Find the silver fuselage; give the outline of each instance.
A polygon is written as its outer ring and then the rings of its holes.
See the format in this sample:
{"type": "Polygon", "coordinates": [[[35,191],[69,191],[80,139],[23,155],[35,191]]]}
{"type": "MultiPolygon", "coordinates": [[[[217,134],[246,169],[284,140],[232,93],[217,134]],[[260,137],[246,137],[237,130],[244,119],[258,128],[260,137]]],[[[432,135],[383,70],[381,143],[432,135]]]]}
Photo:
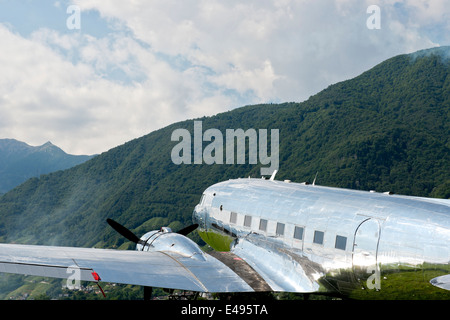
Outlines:
{"type": "Polygon", "coordinates": [[[450,291],[438,288],[430,284],[430,280],[439,276],[450,274],[450,200],[445,200],[402,196],[261,179],[236,179],[216,184],[206,189],[200,202],[194,210],[194,219],[200,226],[199,233],[205,241],[215,249],[221,251],[231,251],[249,263],[265,280],[274,291],[303,292],[333,292],[356,298],[439,298],[450,299],[450,291]]]}

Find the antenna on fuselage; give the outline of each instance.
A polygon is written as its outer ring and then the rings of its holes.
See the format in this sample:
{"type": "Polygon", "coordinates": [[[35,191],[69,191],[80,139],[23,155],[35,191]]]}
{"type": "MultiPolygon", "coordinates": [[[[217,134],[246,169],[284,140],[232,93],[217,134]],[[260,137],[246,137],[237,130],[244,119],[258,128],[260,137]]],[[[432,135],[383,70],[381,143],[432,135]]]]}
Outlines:
{"type": "Polygon", "coordinates": [[[273,181],[276,175],[278,170],[274,170],[270,178],[271,181],[273,181]]]}
{"type": "Polygon", "coordinates": [[[316,172],[316,174],[312,184],[314,187],[316,179],[318,174],[318,172],[316,172]]]}

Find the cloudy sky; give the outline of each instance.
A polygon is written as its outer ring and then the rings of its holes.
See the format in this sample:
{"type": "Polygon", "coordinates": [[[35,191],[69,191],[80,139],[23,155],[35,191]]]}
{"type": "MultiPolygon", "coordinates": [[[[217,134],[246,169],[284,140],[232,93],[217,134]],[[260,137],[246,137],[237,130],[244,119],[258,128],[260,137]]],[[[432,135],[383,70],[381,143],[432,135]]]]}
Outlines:
{"type": "Polygon", "coordinates": [[[35,146],[50,141],[69,153],[78,154],[99,153],[177,121],[216,114],[246,105],[270,102],[303,101],[331,84],[354,77],[390,57],[427,48],[450,44],[450,7],[447,0],[251,0],[244,1],[224,0],[158,0],[110,1],[0,0],[0,138],[14,138],[35,146]],[[379,8],[379,14],[371,9],[373,4],[379,8]]]}

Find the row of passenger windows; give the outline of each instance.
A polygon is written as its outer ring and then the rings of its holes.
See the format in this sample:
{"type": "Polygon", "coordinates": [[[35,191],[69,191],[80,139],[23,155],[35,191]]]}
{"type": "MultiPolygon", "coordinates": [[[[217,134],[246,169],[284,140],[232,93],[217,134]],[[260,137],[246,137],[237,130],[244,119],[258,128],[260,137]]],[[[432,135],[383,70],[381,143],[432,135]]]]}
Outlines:
{"type": "MultiPolygon", "coordinates": [[[[335,248],[337,249],[346,250],[347,237],[338,235],[336,235],[335,244],[335,248]]],[[[313,243],[323,245],[325,233],[321,231],[315,230],[314,232],[313,243]]],[[[303,240],[304,232],[304,227],[298,226],[294,226],[293,238],[299,240],[303,240]]],[[[278,236],[285,236],[285,224],[283,223],[277,222],[275,234],[278,236]]],[[[268,220],[264,219],[260,219],[259,226],[259,231],[267,232],[268,220]]],[[[244,217],[244,227],[251,227],[252,220],[252,216],[246,215],[244,217]]],[[[231,212],[230,217],[230,223],[235,224],[237,223],[237,212],[231,212]]]]}

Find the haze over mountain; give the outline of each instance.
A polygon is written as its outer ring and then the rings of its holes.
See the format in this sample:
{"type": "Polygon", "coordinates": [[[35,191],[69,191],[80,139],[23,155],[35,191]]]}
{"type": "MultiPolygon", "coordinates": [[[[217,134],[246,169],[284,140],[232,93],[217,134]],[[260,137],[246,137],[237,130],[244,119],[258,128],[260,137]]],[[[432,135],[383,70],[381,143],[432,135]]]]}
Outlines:
{"type": "Polygon", "coordinates": [[[23,142],[13,139],[0,139],[0,194],[8,191],[32,177],[37,177],[42,174],[46,174],[54,171],[67,169],[84,162],[92,158],[92,156],[80,155],[71,155],[66,153],[58,147],[49,142],[46,143],[41,146],[31,146],[23,142]]]}
{"type": "MultiPolygon", "coordinates": [[[[226,129],[279,129],[279,170],[276,180],[289,179],[296,182],[311,181],[318,172],[316,184],[366,190],[391,191],[401,194],[450,198],[450,71],[449,46],[391,58],[355,78],[332,85],[301,103],[290,103],[247,106],[210,117],[201,118],[204,131],[210,128],[218,129],[225,136],[226,129]]],[[[191,222],[191,214],[204,189],[213,183],[239,177],[259,177],[261,164],[251,165],[246,157],[246,164],[173,164],[170,153],[178,142],[170,139],[175,129],[185,128],[193,135],[194,120],[186,120],[161,129],[112,149],[76,167],[31,179],[0,198],[0,242],[128,248],[129,243],[107,226],[105,220],[109,217],[123,224],[138,235],[166,224],[176,230],[191,222]]],[[[202,142],[204,148],[211,142],[202,142]]]]}

